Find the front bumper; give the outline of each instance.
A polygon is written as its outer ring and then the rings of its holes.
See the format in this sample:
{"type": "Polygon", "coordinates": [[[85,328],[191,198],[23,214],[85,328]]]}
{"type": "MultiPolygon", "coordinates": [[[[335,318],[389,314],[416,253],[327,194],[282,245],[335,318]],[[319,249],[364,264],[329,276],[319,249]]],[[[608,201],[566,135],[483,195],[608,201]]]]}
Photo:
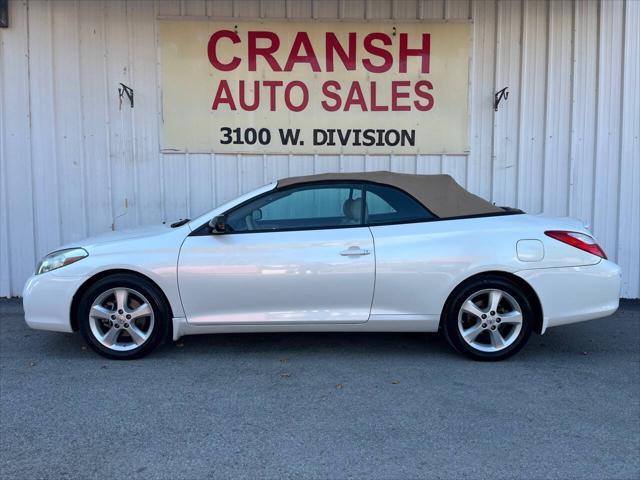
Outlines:
{"type": "Polygon", "coordinates": [[[29,278],[23,290],[23,304],[26,323],[30,328],[62,332],[73,332],[70,317],[71,304],[75,293],[81,285],[84,277],[72,276],[57,276],[54,271],[39,275],[35,275],[29,278]]]}
{"type": "Polygon", "coordinates": [[[621,283],[621,268],[616,264],[607,260],[603,260],[594,265],[573,267],[533,269],[516,272],[518,276],[528,282],[538,295],[543,311],[542,333],[550,327],[579,322],[608,316],[614,313],[618,309],[621,283]]]}

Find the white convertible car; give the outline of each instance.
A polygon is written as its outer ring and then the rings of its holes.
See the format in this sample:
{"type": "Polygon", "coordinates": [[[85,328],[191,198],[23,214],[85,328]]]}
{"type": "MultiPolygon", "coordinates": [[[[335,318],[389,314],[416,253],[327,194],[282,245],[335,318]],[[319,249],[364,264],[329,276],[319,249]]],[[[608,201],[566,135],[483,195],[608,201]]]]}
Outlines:
{"type": "Polygon", "coordinates": [[[500,360],[522,349],[533,330],[541,335],[549,327],[607,316],[616,311],[619,302],[620,268],[608,258],[581,222],[565,218],[546,218],[496,206],[464,190],[448,175],[411,175],[386,172],[319,174],[281,180],[242,196],[194,220],[185,220],[166,226],[111,233],[69,245],[46,256],[24,288],[24,307],[27,324],[33,328],[65,332],[79,331],[95,351],[110,358],[129,359],[145,355],[167,338],[177,339],[184,335],[229,332],[316,332],[323,331],[376,332],[441,332],[456,350],[478,360],[500,360]]]}

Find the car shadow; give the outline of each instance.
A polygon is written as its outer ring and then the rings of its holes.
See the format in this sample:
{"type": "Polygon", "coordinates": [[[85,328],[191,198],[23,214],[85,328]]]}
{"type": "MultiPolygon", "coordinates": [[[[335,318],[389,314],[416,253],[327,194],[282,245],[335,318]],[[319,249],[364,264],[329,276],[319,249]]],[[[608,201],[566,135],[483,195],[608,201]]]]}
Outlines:
{"type": "Polygon", "coordinates": [[[183,348],[195,354],[208,354],[212,351],[228,353],[275,353],[285,351],[293,353],[324,353],[346,355],[367,355],[374,353],[382,355],[391,354],[408,354],[423,353],[427,350],[433,352],[448,352],[448,346],[443,338],[435,334],[415,333],[355,333],[333,332],[316,332],[312,333],[256,333],[222,334],[187,336],[164,346],[163,351],[167,352],[183,348]]]}
{"type": "MultiPolygon", "coordinates": [[[[437,334],[415,333],[323,333],[246,333],[195,335],[183,337],[176,342],[170,341],[159,347],[144,359],[173,359],[201,357],[212,359],[220,355],[228,357],[236,355],[240,357],[247,354],[258,355],[307,355],[337,357],[397,356],[431,355],[455,358],[459,356],[450,349],[444,338],[437,334]]],[[[28,335],[40,337],[42,350],[47,352],[48,356],[70,359],[85,357],[87,352],[93,353],[79,334],[62,334],[47,332],[32,332],[28,335]]]]}
{"type": "MultiPolygon", "coordinates": [[[[263,353],[320,354],[330,356],[368,356],[374,354],[380,356],[411,356],[415,355],[466,360],[452,349],[442,335],[431,333],[361,333],[324,332],[320,333],[254,333],[199,335],[182,337],[178,342],[170,342],[158,349],[155,355],[169,357],[185,352],[197,356],[209,356],[214,352],[227,355],[253,353],[263,353]]],[[[633,338],[628,338],[630,330],[635,330],[636,345],[638,341],[637,319],[631,326],[624,323],[633,321],[632,315],[611,317],[549,329],[544,335],[532,334],[526,346],[508,361],[529,361],[550,356],[566,356],[586,355],[599,352],[616,352],[633,344],[633,338]],[[603,327],[608,330],[607,338],[602,338],[603,327]],[[615,328],[611,329],[611,322],[615,322],[615,328]]]]}

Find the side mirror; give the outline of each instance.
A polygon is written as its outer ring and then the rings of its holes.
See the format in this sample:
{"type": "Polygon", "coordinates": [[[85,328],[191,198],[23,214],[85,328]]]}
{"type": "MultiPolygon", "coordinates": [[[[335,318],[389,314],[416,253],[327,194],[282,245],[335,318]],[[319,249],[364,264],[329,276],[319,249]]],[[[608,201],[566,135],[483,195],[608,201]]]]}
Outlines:
{"type": "Polygon", "coordinates": [[[226,219],[226,215],[219,215],[210,220],[209,225],[211,233],[222,234],[227,232],[226,219]]]}

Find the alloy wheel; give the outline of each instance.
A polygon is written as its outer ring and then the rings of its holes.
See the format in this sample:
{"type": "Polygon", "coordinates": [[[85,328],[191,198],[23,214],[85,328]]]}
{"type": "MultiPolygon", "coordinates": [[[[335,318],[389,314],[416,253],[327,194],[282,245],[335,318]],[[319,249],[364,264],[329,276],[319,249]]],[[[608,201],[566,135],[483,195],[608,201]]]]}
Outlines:
{"type": "Polygon", "coordinates": [[[91,331],[98,342],[108,349],[118,351],[128,351],[138,348],[148,340],[154,330],[154,313],[150,303],[144,295],[130,288],[119,287],[107,290],[98,296],[94,301],[89,312],[89,323],[91,331]]]}
{"type": "Polygon", "coordinates": [[[481,290],[472,294],[463,302],[458,315],[458,330],[463,340],[474,349],[484,352],[496,352],[506,349],[515,342],[522,329],[523,321],[522,309],[516,300],[505,291],[496,288],[481,290]]]}

